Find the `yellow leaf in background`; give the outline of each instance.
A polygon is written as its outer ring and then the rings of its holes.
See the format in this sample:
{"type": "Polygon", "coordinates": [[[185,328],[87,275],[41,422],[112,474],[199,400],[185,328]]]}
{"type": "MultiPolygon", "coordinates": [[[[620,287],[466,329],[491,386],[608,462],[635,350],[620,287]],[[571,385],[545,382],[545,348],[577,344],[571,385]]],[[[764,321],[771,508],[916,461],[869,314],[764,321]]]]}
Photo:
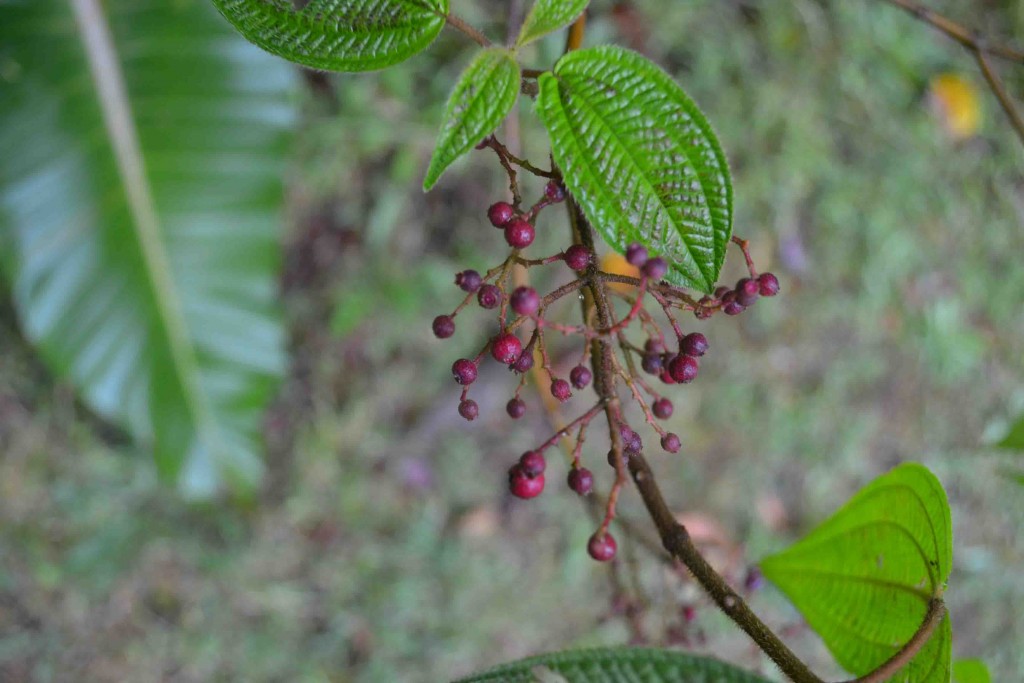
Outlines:
{"type": "MultiPolygon", "coordinates": [[[[640,274],[639,269],[631,264],[620,254],[613,252],[609,252],[603,256],[601,263],[601,269],[605,272],[639,278],[640,274]]],[[[620,283],[613,283],[609,286],[616,291],[627,294],[632,292],[636,288],[631,285],[620,283]]]]}
{"type": "Polygon", "coordinates": [[[971,83],[955,73],[943,73],[932,78],[930,84],[930,100],[934,109],[948,132],[955,139],[965,139],[977,133],[980,121],[980,111],[977,91],[971,83]]]}

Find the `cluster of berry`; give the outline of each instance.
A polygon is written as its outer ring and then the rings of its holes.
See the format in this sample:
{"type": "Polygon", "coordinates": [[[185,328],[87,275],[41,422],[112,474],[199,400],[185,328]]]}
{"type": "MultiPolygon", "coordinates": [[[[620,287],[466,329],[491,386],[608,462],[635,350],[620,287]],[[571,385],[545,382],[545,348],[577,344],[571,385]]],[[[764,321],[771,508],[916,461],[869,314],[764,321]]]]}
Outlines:
{"type": "MultiPolygon", "coordinates": [[[[636,268],[637,276],[603,272],[597,266],[594,252],[582,244],[572,244],[563,251],[541,259],[526,259],[521,252],[534,243],[536,217],[543,208],[565,200],[565,191],[556,179],[549,179],[539,200],[525,211],[512,175],[514,202],[496,202],[486,211],[490,224],[502,231],[510,252],[503,262],[484,273],[466,269],[455,276],[455,284],[467,294],[453,313],[437,316],[432,323],[435,336],[444,339],[454,336],[456,315],[475,300],[482,309],[497,311],[498,330],[475,356],[460,358],[451,366],[454,379],[462,388],[457,412],[470,422],[479,416],[479,405],[469,397],[470,386],[477,380],[479,367],[487,355],[520,376],[518,385],[505,410],[512,419],[522,418],[528,409],[520,394],[536,361],[540,363],[539,372],[546,373],[551,395],[561,403],[570,400],[573,391],[588,388],[600,361],[605,383],[596,404],[537,447],[522,454],[508,471],[508,486],[512,495],[526,500],[539,496],[545,489],[546,451],[575,432],[575,444],[566,481],[569,489],[582,497],[594,491],[594,474],[580,463],[587,426],[602,412],[617,429],[622,443],[608,452],[608,462],[617,475],[607,500],[605,519],[588,543],[588,552],[595,560],[608,561],[616,555],[616,542],[609,530],[629,460],[644,449],[640,435],[628,425],[614,396],[614,382],[623,381],[642,410],[648,425],[658,434],[663,450],[675,454],[682,448],[679,436],[659,426],[675,412],[672,401],[655,390],[636,369],[636,358],[643,373],[657,377],[666,385],[691,383],[698,376],[700,360],[710,348],[707,338],[700,332],[684,332],[672,311],[683,310],[703,321],[718,312],[734,316],[754,304],[758,297],[776,295],[780,284],[772,273],[756,274],[745,240],[733,239],[745,256],[750,276],[740,280],[734,288],[720,287],[712,295],[695,300],[683,289],[663,281],[670,266],[661,256],[651,256],[642,244],[630,244],[625,251],[626,260],[636,268]],[[599,288],[604,297],[619,297],[629,304],[629,312],[616,320],[614,309],[606,313],[603,327],[593,323],[595,317],[585,312],[583,325],[565,325],[545,317],[546,308],[562,297],[585,288],[599,288]],[[512,268],[541,266],[561,262],[574,272],[576,278],[543,296],[531,286],[510,287],[512,268]],[[565,379],[554,372],[545,342],[545,330],[582,337],[582,357],[565,379]],[[664,331],[645,306],[645,297],[657,302],[671,326],[677,344],[670,350],[664,331]],[[632,344],[625,333],[632,323],[638,322],[648,337],[642,348],[632,344]],[[525,345],[517,333],[528,325],[533,329],[525,345]],[[594,348],[604,349],[601,360],[592,357],[594,348]],[[621,352],[610,351],[615,343],[621,352]]],[[[504,147],[494,140],[486,141],[506,162],[509,157],[504,147]]]]}

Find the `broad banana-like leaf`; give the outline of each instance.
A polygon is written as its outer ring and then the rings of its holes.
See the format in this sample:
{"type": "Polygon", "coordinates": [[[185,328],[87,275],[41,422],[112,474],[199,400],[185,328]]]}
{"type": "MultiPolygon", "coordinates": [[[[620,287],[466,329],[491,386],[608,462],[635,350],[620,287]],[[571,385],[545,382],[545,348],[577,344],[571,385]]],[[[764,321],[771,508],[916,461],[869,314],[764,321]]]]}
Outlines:
{"type": "Polygon", "coordinates": [[[206,0],[0,0],[0,265],[8,281],[23,331],[58,376],[71,382],[91,409],[121,426],[153,452],[161,475],[177,481],[188,496],[207,497],[225,482],[253,485],[261,473],[259,419],[283,366],[282,328],[275,306],[283,145],[291,117],[291,68],[243,41],[206,0]]]}

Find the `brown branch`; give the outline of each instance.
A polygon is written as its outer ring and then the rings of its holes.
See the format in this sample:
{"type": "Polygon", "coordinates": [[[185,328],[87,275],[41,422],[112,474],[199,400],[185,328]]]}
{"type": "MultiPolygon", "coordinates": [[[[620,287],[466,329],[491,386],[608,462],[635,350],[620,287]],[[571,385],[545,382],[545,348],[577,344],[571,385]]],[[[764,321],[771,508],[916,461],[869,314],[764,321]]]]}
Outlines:
{"type": "Polygon", "coordinates": [[[482,47],[489,47],[493,44],[483,33],[454,14],[451,13],[443,15],[447,24],[453,28],[467,35],[475,42],[482,47]]]}
{"type": "Polygon", "coordinates": [[[1015,63],[1024,65],[1024,51],[991,41],[972,30],[912,0],[881,0],[903,10],[915,18],[932,26],[971,52],[992,92],[997,98],[1019,138],[1024,144],[1024,119],[990,64],[988,57],[993,56],[1002,58],[1015,63]]]}
{"type": "Polygon", "coordinates": [[[901,9],[913,17],[930,25],[973,52],[981,52],[1024,65],[1024,50],[1017,49],[1012,47],[987,40],[977,32],[962,25],[936,12],[913,0],[882,0],[901,9]]]}
{"type": "Polygon", "coordinates": [[[1024,120],[999,78],[992,68],[984,52],[975,50],[974,56],[985,79],[996,96],[1022,143],[1024,143],[1024,120]]]}

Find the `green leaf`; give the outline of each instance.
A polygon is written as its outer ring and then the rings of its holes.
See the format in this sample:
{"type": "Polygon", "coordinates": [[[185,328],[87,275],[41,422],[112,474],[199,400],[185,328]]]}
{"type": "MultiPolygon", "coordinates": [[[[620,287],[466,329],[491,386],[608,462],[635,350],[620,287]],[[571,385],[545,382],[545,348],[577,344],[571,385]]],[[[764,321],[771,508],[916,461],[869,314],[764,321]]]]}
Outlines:
{"type": "MultiPolygon", "coordinates": [[[[793,601],[842,666],[858,676],[872,671],[898,651],[920,627],[932,598],[942,596],[952,565],[951,519],[947,499],[940,483],[928,469],[918,464],[904,464],[873,481],[823,524],[786,551],[765,559],[760,565],[765,575],[793,601]]],[[[948,614],[924,648],[895,679],[908,682],[948,682],[950,673],[950,631],[948,614]]]]}
{"type": "Polygon", "coordinates": [[[545,35],[570,24],[583,13],[590,0],[535,0],[535,1],[520,30],[516,45],[518,47],[525,45],[545,35]]]}
{"type": "Polygon", "coordinates": [[[692,655],[670,650],[645,648],[606,648],[568,651],[538,656],[503,665],[454,683],[618,683],[624,681],[634,681],[638,683],[768,683],[766,679],[711,658],[692,655]]]}
{"type": "Polygon", "coordinates": [[[997,448],[1012,450],[1024,451],[1024,417],[1019,417],[1006,434],[1000,441],[995,444],[997,448]]]}
{"type": "Polygon", "coordinates": [[[260,477],[260,425],[262,412],[284,367],[283,330],[275,307],[282,172],[287,131],[293,117],[289,100],[294,78],[291,67],[251,47],[227,26],[208,3],[124,0],[34,0],[0,6],[0,47],[5,83],[0,109],[0,250],[22,329],[57,375],[70,381],[93,410],[121,426],[154,451],[159,471],[192,496],[210,496],[227,476],[234,483],[251,485],[260,477]]]}
{"type": "Polygon", "coordinates": [[[960,659],[953,663],[952,672],[954,683],[991,683],[991,676],[987,667],[983,661],[979,659],[960,659]]]}
{"type": "Polygon", "coordinates": [[[491,48],[480,51],[460,76],[448,101],[445,116],[423,185],[425,191],[431,188],[451,163],[471,149],[499,126],[514,105],[519,91],[521,75],[519,67],[510,51],[502,48],[491,48]]]}
{"type": "Polygon", "coordinates": [[[248,40],[269,52],[294,62],[318,69],[346,72],[378,70],[401,62],[427,48],[445,25],[450,0],[311,0],[300,9],[290,0],[212,0],[218,9],[248,40]]]}
{"type": "Polygon", "coordinates": [[[571,52],[558,61],[553,72],[540,76],[537,111],[550,135],[554,159],[563,172],[564,181],[590,221],[611,245],[622,253],[630,242],[639,242],[664,255],[670,264],[669,281],[711,293],[719,275],[732,229],[732,189],[727,161],[711,127],[694,103],[665,72],[642,56],[622,48],[607,46],[571,52]]]}

